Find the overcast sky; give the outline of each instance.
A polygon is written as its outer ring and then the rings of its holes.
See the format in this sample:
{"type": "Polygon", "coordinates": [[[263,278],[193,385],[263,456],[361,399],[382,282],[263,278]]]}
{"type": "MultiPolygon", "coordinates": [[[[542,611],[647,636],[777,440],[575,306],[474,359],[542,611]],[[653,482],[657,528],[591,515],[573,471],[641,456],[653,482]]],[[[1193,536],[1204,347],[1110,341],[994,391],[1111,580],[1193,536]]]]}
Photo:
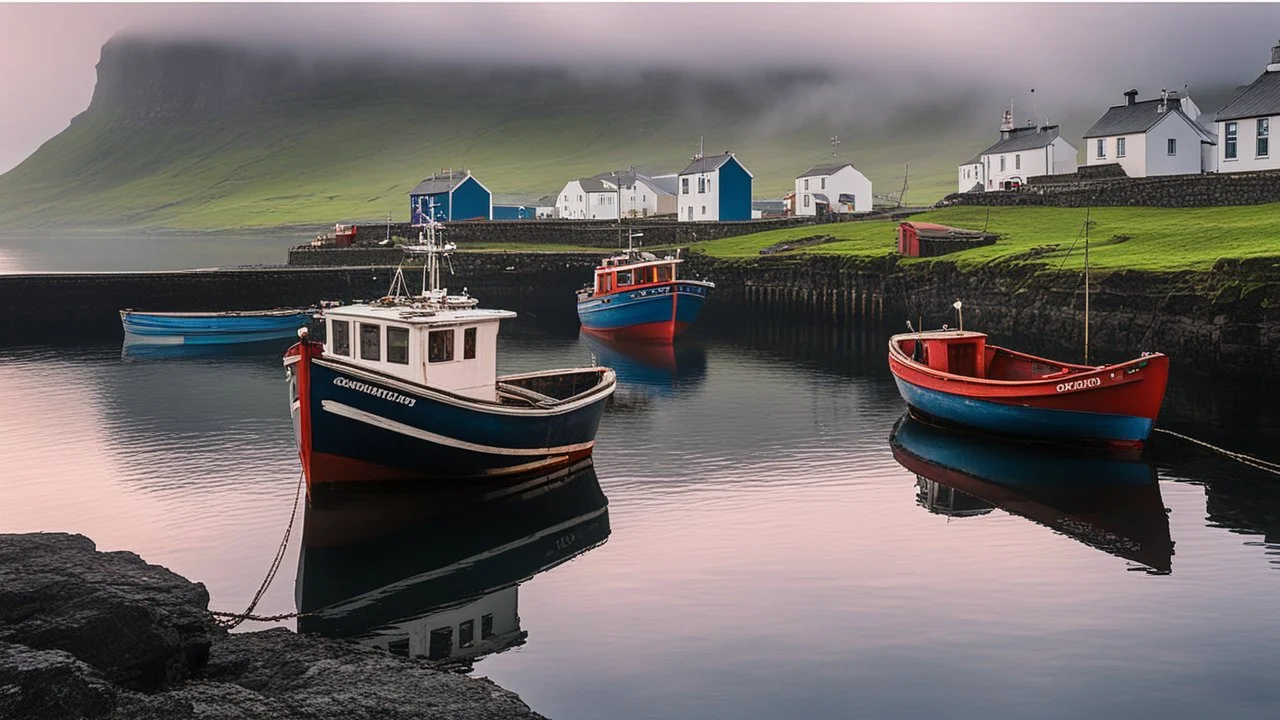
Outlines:
{"type": "Polygon", "coordinates": [[[1024,95],[1032,86],[1045,102],[1098,102],[1099,114],[1128,87],[1139,87],[1147,98],[1163,87],[1199,86],[1247,84],[1263,69],[1280,35],[1280,3],[1238,5],[1177,3],[1105,4],[769,4],[757,3],[589,4],[567,3],[475,4],[209,4],[0,4],[0,173],[17,164],[89,104],[101,44],[124,30],[156,36],[216,38],[330,52],[446,54],[492,61],[562,63],[593,71],[621,62],[720,72],[783,66],[878,72],[903,81],[906,98],[915,79],[1024,95]]]}

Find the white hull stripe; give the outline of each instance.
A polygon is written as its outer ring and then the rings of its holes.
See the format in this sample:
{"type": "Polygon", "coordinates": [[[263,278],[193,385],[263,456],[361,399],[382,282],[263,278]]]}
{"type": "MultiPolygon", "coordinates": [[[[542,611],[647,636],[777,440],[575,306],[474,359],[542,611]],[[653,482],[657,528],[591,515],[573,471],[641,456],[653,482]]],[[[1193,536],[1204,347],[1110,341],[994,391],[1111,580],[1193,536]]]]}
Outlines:
{"type": "Polygon", "coordinates": [[[594,441],[562,446],[542,448],[505,448],[485,445],[457,439],[423,430],[330,400],[322,400],[322,409],[330,413],[403,435],[433,443],[475,452],[499,455],[522,456],[540,456],[571,453],[592,448],[594,441]]]}

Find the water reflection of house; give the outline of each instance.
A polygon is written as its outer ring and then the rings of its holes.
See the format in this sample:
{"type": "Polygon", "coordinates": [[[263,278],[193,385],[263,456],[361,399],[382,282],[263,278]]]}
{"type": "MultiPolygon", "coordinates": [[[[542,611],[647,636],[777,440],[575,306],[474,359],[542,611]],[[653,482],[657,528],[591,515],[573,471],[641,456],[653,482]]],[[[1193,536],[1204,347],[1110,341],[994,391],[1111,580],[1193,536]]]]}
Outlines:
{"type": "Polygon", "coordinates": [[[522,644],[526,638],[518,613],[518,585],[603,543],[610,533],[606,500],[590,462],[551,475],[515,483],[433,489],[429,492],[380,490],[313,502],[306,511],[296,590],[300,632],[344,638],[406,656],[467,665],[483,656],[522,644]]]}

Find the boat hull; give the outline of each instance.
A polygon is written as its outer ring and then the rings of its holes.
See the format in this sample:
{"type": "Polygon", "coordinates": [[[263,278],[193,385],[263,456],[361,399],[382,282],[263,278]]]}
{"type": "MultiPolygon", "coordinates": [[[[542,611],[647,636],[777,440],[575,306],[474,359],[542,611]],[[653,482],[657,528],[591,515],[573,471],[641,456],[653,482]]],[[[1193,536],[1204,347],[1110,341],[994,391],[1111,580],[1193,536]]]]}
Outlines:
{"type": "Polygon", "coordinates": [[[307,325],[311,317],[310,313],[303,311],[226,312],[212,313],[143,313],[121,310],[120,315],[125,336],[125,343],[129,345],[203,345],[247,343],[294,337],[299,328],[307,325]]]}
{"type": "Polygon", "coordinates": [[[594,386],[561,405],[548,408],[510,406],[485,403],[407,383],[322,358],[318,346],[303,352],[299,343],[286,354],[286,366],[290,368],[290,398],[300,454],[309,487],[337,483],[402,480],[479,478],[516,475],[553,469],[590,456],[605,404],[615,385],[613,371],[601,368],[534,374],[539,376],[571,373],[595,375],[594,386]]]}
{"type": "Polygon", "coordinates": [[[901,396],[914,413],[940,421],[991,434],[1065,442],[1141,446],[1150,435],[1161,405],[1168,380],[1168,357],[1160,353],[1148,355],[1123,363],[1092,367],[1068,365],[988,346],[989,353],[1025,358],[1028,365],[1062,369],[1041,376],[1015,380],[1005,380],[945,373],[911,359],[902,348],[914,341],[911,335],[902,335],[890,340],[889,364],[901,396]]]}
{"type": "Polygon", "coordinates": [[[583,328],[602,337],[626,341],[667,344],[686,331],[698,319],[712,284],[699,281],[674,281],[642,288],[589,297],[578,301],[577,310],[583,328]]]}

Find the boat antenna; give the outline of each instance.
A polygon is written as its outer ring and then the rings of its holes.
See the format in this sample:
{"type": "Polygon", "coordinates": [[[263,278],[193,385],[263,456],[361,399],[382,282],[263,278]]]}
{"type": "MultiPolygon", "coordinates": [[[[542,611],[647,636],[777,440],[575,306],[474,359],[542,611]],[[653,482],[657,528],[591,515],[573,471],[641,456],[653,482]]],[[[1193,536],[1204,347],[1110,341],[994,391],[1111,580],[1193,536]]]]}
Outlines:
{"type": "Polygon", "coordinates": [[[958,320],[959,330],[963,332],[963,315],[962,308],[963,306],[961,300],[957,299],[953,304],[953,308],[957,311],[958,316],[958,320]]]}

